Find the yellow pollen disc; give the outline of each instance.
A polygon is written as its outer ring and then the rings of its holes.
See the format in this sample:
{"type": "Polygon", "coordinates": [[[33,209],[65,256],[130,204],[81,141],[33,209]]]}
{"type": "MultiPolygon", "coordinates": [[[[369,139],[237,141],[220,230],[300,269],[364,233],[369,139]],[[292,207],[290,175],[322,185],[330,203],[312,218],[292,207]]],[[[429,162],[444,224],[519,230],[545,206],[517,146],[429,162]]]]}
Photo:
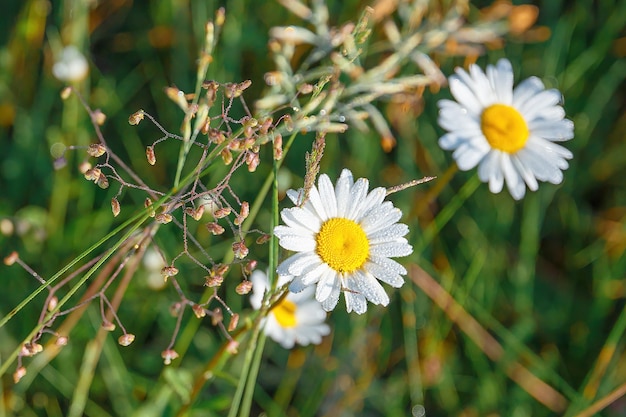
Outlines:
{"type": "Polygon", "coordinates": [[[278,303],[272,310],[276,319],[280,326],[284,328],[288,328],[295,327],[297,323],[296,317],[296,313],[297,307],[293,302],[284,299],[278,303]]]}
{"type": "Polygon", "coordinates": [[[517,152],[524,147],[529,136],[529,131],[526,122],[520,113],[514,108],[510,106],[501,104],[495,104],[486,108],[481,115],[481,130],[492,148],[497,149],[510,154],[517,152]]]}
{"type": "Polygon", "coordinates": [[[365,233],[360,225],[353,221],[345,218],[333,218],[328,220],[322,225],[320,230],[316,237],[316,252],[324,262],[337,272],[345,273],[349,273],[361,268],[367,259],[369,254],[369,242],[365,233]]]}

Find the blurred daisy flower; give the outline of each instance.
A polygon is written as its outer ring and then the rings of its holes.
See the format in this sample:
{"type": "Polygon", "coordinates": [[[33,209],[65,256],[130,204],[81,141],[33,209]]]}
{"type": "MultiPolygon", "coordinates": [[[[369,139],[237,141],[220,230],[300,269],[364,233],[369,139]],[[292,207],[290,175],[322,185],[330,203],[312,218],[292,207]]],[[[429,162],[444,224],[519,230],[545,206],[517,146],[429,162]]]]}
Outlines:
{"type": "Polygon", "coordinates": [[[367,301],[385,306],[389,303],[389,298],[379,280],[397,288],[405,282],[401,276],[407,273],[406,269],[389,257],[408,256],[413,250],[404,237],[410,231],[406,225],[397,223],[403,213],[390,202],[383,202],[386,195],[386,188],[376,188],[368,193],[368,179],[361,178],[354,182],[352,173],[344,168],[334,188],[328,176],[324,174],[319,177],[318,186],[310,188],[309,199],[300,207],[304,191],[288,190],[287,195],[297,207],[282,209],[281,216],[285,224],[276,226],[274,232],[283,248],[297,252],[277,267],[278,275],[294,275],[290,290],[297,293],[316,283],[315,297],[326,311],[332,311],[338,302],[340,291],[344,292],[348,312],[364,313],[367,309],[367,301]]]}
{"type": "MultiPolygon", "coordinates": [[[[314,289],[310,289],[297,294],[289,293],[276,305],[272,309],[264,320],[264,330],[267,335],[286,349],[291,349],[296,343],[300,345],[319,344],[323,336],[328,335],[330,331],[329,326],[324,323],[326,319],[326,313],[314,298],[314,289]]],[[[252,273],[250,279],[253,285],[253,291],[250,301],[253,308],[260,310],[265,293],[269,289],[270,285],[266,274],[257,270],[252,273]]],[[[278,280],[278,286],[286,285],[292,277],[281,276],[278,280]]]]}
{"type": "Polygon", "coordinates": [[[478,165],[478,175],[481,181],[488,182],[490,191],[499,194],[505,181],[512,196],[518,200],[525,196],[526,184],[532,192],[538,189],[538,180],[558,184],[564,179],[562,171],[568,168],[567,159],[572,159],[572,152],[556,143],[572,139],[574,128],[572,121],[565,119],[565,112],[560,104],[562,97],[557,89],[546,90],[542,82],[537,77],[530,77],[513,89],[513,71],[510,61],[500,58],[495,67],[489,64],[485,73],[476,65],[471,65],[468,72],[460,68],[449,79],[450,91],[456,100],[439,100],[439,124],[449,132],[439,139],[440,146],[446,150],[453,150],[453,156],[460,170],[469,170],[478,165]]]}
{"type": "Polygon", "coordinates": [[[88,72],[89,68],[87,60],[83,54],[75,46],[71,45],[64,48],[57,57],[53,65],[52,70],[53,75],[59,80],[65,82],[75,82],[80,81],[85,78],[88,72]]]}

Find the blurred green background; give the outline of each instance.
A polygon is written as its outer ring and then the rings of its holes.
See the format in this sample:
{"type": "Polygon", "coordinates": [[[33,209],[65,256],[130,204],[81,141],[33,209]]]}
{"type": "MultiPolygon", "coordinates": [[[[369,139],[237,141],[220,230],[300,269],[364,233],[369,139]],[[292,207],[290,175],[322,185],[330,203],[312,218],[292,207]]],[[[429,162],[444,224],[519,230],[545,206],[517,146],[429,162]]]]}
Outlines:
{"type": "MultiPolygon", "coordinates": [[[[540,13],[536,24],[549,30],[550,37],[534,43],[515,35],[477,60],[483,65],[506,55],[516,68],[516,82],[534,74],[563,93],[565,111],[576,127],[575,139],[565,144],[575,154],[561,186],[545,184],[518,203],[505,192],[493,196],[482,183],[472,195],[462,195],[476,172],[456,173],[434,201],[426,201],[429,184],[390,197],[404,212],[416,252],[405,263],[420,265],[504,346],[503,360],[493,363],[408,277],[404,288],[394,292],[389,308],[372,307],[366,316],[347,315],[340,305],[328,318],[333,331],[320,346],[286,351],[268,341],[256,391],[254,411],[267,410],[269,415],[312,416],[316,415],[371,416],[420,415],[420,404],[428,416],[540,416],[555,415],[506,376],[506,365],[518,361],[565,396],[570,406],[562,413],[573,416],[626,381],[626,357],[624,353],[626,278],[626,124],[624,79],[626,75],[626,0],[536,1],[540,13]]],[[[178,145],[165,145],[154,168],[145,163],[145,147],[161,136],[153,125],[129,126],[128,116],[142,107],[172,133],[179,129],[182,112],[167,99],[162,89],[173,84],[186,92],[194,89],[197,52],[201,48],[205,23],[224,5],[227,19],[208,76],[221,82],[254,81],[244,95],[249,104],[264,94],[263,74],[274,69],[267,51],[268,31],[272,26],[300,23],[275,1],[128,1],[26,1],[5,3],[0,18],[0,249],[3,257],[13,251],[46,279],[143,205],[143,193],[124,192],[121,218],[112,218],[109,202],[118,189],[101,190],[77,172],[84,152],[67,152],[67,166],[55,171],[50,149],[56,143],[85,146],[96,139],[86,112],[74,97],[64,101],[58,96],[64,85],[50,74],[55,55],[66,44],[76,45],[89,59],[90,75],[77,86],[93,109],[99,108],[108,116],[102,130],[110,146],[150,185],[164,190],[172,184],[178,145]]],[[[109,336],[91,385],[85,416],[176,415],[191,380],[224,339],[209,323],[196,332],[184,360],[164,372],[160,353],[168,343],[175,321],[167,311],[175,296],[171,288],[152,289],[143,270],[129,288],[118,314],[138,339],[128,349],[116,345],[117,334],[109,336]]],[[[392,104],[380,103],[399,142],[389,154],[382,151],[377,134],[349,130],[345,135],[329,135],[321,171],[335,178],[344,166],[378,186],[389,186],[427,175],[441,176],[453,162],[450,154],[439,149],[436,100],[450,96],[446,90],[425,92],[414,113],[399,114],[392,104]]],[[[10,375],[3,375],[0,416],[65,416],[79,379],[84,350],[101,323],[94,305],[71,332],[69,345],[47,366],[15,385],[10,375]]],[[[206,384],[190,415],[225,415],[236,383],[239,361],[233,360],[216,379],[206,384]]],[[[24,269],[1,266],[0,316],[4,316],[39,285],[24,269]]],[[[43,293],[0,330],[0,360],[6,358],[36,324],[44,298],[43,293]]],[[[251,201],[270,168],[271,155],[266,154],[257,173],[236,175],[230,185],[251,201]]],[[[303,135],[297,140],[284,165],[296,188],[304,174],[304,151],[310,148],[311,136],[303,135]]],[[[369,1],[328,1],[332,24],[355,21],[369,1]]],[[[173,257],[182,245],[179,233],[163,228],[156,239],[173,257]]],[[[191,294],[202,292],[203,274],[189,265],[184,283],[191,294]]],[[[611,417],[626,416],[626,400],[620,399],[596,415],[611,417]]],[[[464,57],[435,56],[445,74],[465,63],[464,57]]],[[[249,307],[232,289],[226,288],[224,297],[235,311],[249,307]]],[[[480,18],[479,9],[491,3],[481,0],[470,5],[470,18],[480,18]]],[[[258,227],[267,231],[270,202],[258,218],[258,227]]],[[[257,247],[251,256],[267,264],[265,247],[257,247]]],[[[450,1],[430,1],[432,8],[446,8],[450,1]]]]}

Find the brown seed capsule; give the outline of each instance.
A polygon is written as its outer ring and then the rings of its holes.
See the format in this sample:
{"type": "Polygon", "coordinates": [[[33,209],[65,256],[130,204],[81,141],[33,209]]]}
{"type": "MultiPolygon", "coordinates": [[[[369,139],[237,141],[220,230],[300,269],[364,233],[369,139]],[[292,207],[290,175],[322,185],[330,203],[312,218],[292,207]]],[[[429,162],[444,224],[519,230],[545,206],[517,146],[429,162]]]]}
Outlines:
{"type": "Polygon", "coordinates": [[[212,325],[215,326],[222,322],[223,321],[223,317],[222,310],[218,307],[212,311],[211,317],[212,325]]]}
{"type": "Polygon", "coordinates": [[[235,330],[238,324],[239,319],[239,315],[236,313],[231,316],[231,317],[228,328],[228,331],[231,332],[235,330]]]}
{"type": "Polygon", "coordinates": [[[172,360],[173,360],[179,357],[178,353],[174,350],[172,349],[168,349],[164,351],[163,351],[161,355],[164,361],[164,364],[167,365],[171,364],[172,360]]]}
{"type": "Polygon", "coordinates": [[[229,207],[223,207],[214,211],[214,213],[213,213],[215,218],[218,219],[226,217],[231,214],[231,208],[229,207]]]}
{"type": "Polygon", "coordinates": [[[169,308],[169,312],[172,317],[178,317],[179,313],[180,314],[182,307],[183,309],[183,304],[179,302],[174,302],[176,303],[172,303],[169,308]]]}
{"type": "Polygon", "coordinates": [[[154,150],[153,146],[148,146],[146,149],[146,154],[147,160],[150,165],[155,165],[156,161],[155,153],[154,150]]]}
{"type": "Polygon", "coordinates": [[[257,261],[255,260],[250,260],[245,266],[244,268],[244,272],[248,275],[250,275],[252,271],[256,268],[257,264],[257,261]]]}
{"type": "Polygon", "coordinates": [[[161,271],[161,275],[166,279],[169,277],[171,277],[177,275],[179,271],[176,267],[172,266],[165,266],[161,271]]]}
{"type": "Polygon", "coordinates": [[[267,242],[268,242],[271,237],[271,235],[267,234],[263,234],[257,238],[256,241],[257,244],[263,244],[267,242]]]}
{"type": "Polygon", "coordinates": [[[102,328],[105,330],[110,332],[115,330],[116,326],[112,322],[106,321],[102,323],[102,328]]]}
{"type": "Polygon", "coordinates": [[[252,152],[248,152],[246,156],[246,162],[248,166],[248,171],[251,172],[255,172],[260,162],[260,159],[258,153],[252,152]]]}
{"type": "Polygon", "coordinates": [[[192,216],[195,219],[193,220],[199,221],[202,217],[204,213],[205,209],[205,205],[200,205],[193,211],[192,216]]]}
{"type": "Polygon", "coordinates": [[[59,335],[56,340],[55,343],[55,345],[60,346],[65,346],[68,344],[69,340],[70,339],[66,336],[63,336],[59,335]]]}
{"type": "Polygon", "coordinates": [[[211,234],[216,235],[221,235],[225,231],[224,227],[223,227],[217,223],[213,222],[206,224],[207,229],[211,234]]]}
{"type": "Polygon", "coordinates": [[[282,159],[283,154],[282,141],[282,136],[279,132],[274,136],[273,145],[273,154],[274,160],[278,160],[282,159]]]}
{"type": "Polygon", "coordinates": [[[4,263],[6,266],[10,266],[12,265],[18,260],[19,256],[17,251],[14,251],[4,258],[4,263]]]}
{"type": "Polygon", "coordinates": [[[90,156],[95,157],[99,157],[103,155],[106,151],[106,150],[105,146],[99,143],[93,143],[95,144],[90,144],[87,149],[87,152],[90,156]]]}
{"type": "Polygon", "coordinates": [[[53,296],[49,299],[47,307],[48,311],[53,311],[56,307],[58,303],[58,298],[55,296],[53,296]]]}
{"type": "Polygon", "coordinates": [[[236,288],[236,293],[240,295],[245,295],[249,293],[252,289],[253,285],[251,281],[247,280],[245,280],[240,283],[236,288]]]}
{"type": "Polygon", "coordinates": [[[88,169],[84,174],[85,179],[89,180],[90,181],[97,181],[101,175],[101,170],[97,167],[93,167],[95,168],[88,169]]]}
{"type": "Polygon", "coordinates": [[[135,335],[130,333],[125,333],[127,334],[124,334],[118,338],[118,343],[122,346],[129,346],[135,339],[135,335]]]}
{"type": "Polygon", "coordinates": [[[210,274],[212,275],[205,276],[205,281],[206,279],[205,285],[211,288],[218,287],[222,284],[224,279],[223,275],[218,275],[210,274]]]}
{"type": "Polygon", "coordinates": [[[92,166],[89,162],[85,161],[84,161],[80,163],[78,167],[80,173],[82,174],[86,174],[92,167],[92,166]]]}
{"type": "Polygon", "coordinates": [[[192,307],[192,311],[193,311],[196,317],[200,319],[206,316],[206,310],[201,306],[197,304],[194,304],[192,307]]]}
{"type": "Polygon", "coordinates": [[[248,254],[249,250],[243,241],[239,241],[234,243],[233,242],[232,249],[236,258],[241,259],[245,258],[248,254]]]}
{"type": "Polygon", "coordinates": [[[106,116],[100,109],[96,109],[92,115],[92,119],[98,126],[102,126],[105,122],[106,120],[106,116]]]}
{"type": "Polygon", "coordinates": [[[119,201],[118,202],[117,198],[112,198],[111,203],[112,212],[114,217],[116,217],[120,214],[121,208],[119,201]]]}
{"type": "Polygon", "coordinates": [[[96,183],[99,187],[103,189],[107,189],[109,186],[109,182],[106,176],[107,175],[101,174],[100,175],[96,181],[96,183]]]}
{"type": "Polygon", "coordinates": [[[130,115],[129,120],[128,120],[130,125],[138,125],[144,118],[144,111],[142,110],[138,110],[138,111],[130,115]]]}
{"type": "Polygon", "coordinates": [[[156,215],[155,219],[158,223],[165,224],[166,224],[172,221],[173,218],[171,214],[167,213],[161,213],[157,215],[156,215]]]}
{"type": "Polygon", "coordinates": [[[144,202],[144,207],[148,209],[150,217],[155,217],[156,214],[154,208],[152,208],[152,201],[150,198],[146,198],[144,202]]]}
{"type": "Polygon", "coordinates": [[[227,345],[226,347],[226,351],[233,355],[238,353],[239,342],[238,342],[235,340],[230,340],[227,345]]]}
{"type": "Polygon", "coordinates": [[[229,149],[223,149],[220,154],[222,158],[225,165],[229,165],[233,161],[233,157],[232,154],[229,149]]]}
{"type": "Polygon", "coordinates": [[[20,366],[22,367],[17,368],[16,372],[13,375],[14,383],[16,383],[16,384],[26,375],[27,371],[25,367],[24,366],[20,366]]]}

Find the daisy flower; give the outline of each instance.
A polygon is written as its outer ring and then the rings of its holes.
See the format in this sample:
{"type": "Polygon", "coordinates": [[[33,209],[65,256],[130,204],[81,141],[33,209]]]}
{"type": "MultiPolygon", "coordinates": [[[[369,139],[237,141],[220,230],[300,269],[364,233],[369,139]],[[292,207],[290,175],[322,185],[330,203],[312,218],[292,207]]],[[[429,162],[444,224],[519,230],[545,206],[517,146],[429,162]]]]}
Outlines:
{"type": "Polygon", "coordinates": [[[389,298],[379,280],[397,288],[405,282],[401,276],[407,273],[406,269],[389,257],[408,256],[413,250],[404,237],[409,231],[406,225],[397,223],[403,213],[390,202],[383,202],[386,195],[386,188],[375,188],[368,193],[368,179],[360,178],[355,182],[350,171],[344,168],[334,188],[327,174],[319,175],[318,187],[312,186],[308,200],[302,205],[303,191],[288,190],[287,195],[297,207],[282,209],[281,216],[285,224],[276,226],[274,232],[283,248],[297,252],[279,265],[277,271],[279,275],[294,275],[289,289],[294,293],[316,284],[315,296],[326,312],[334,309],[343,290],[345,296],[347,311],[362,314],[367,310],[367,301],[385,306],[389,303],[389,298]]]}
{"type": "Polygon", "coordinates": [[[78,82],[85,78],[89,70],[89,68],[87,60],[77,47],[71,45],[64,48],[60,53],[52,68],[52,72],[55,77],[61,81],[68,82],[78,82]]]}
{"type": "MultiPolygon", "coordinates": [[[[323,336],[328,335],[330,331],[329,325],[325,324],[326,313],[314,298],[314,290],[312,289],[297,294],[289,293],[276,305],[272,309],[264,319],[263,328],[267,335],[286,349],[292,349],[295,343],[300,345],[319,344],[323,336]]],[[[250,301],[253,308],[260,310],[265,293],[270,287],[267,275],[260,271],[256,270],[252,274],[250,279],[253,285],[253,291],[250,301]]],[[[278,286],[285,285],[293,277],[281,276],[278,280],[278,286]]]]}
{"type": "Polygon", "coordinates": [[[497,194],[501,191],[505,181],[511,195],[519,201],[525,194],[526,185],[532,191],[538,190],[538,180],[558,184],[564,179],[562,171],[568,168],[567,159],[572,159],[572,152],[556,143],[573,138],[573,123],[565,117],[565,113],[560,103],[562,96],[557,89],[546,90],[542,82],[536,77],[530,77],[513,89],[513,71],[509,60],[500,59],[495,66],[488,65],[485,73],[476,65],[471,65],[468,72],[459,68],[449,79],[450,91],[456,100],[439,100],[439,124],[449,132],[439,139],[440,146],[446,150],[453,150],[453,156],[461,170],[469,170],[478,165],[478,175],[481,181],[488,182],[490,191],[497,194]]]}

